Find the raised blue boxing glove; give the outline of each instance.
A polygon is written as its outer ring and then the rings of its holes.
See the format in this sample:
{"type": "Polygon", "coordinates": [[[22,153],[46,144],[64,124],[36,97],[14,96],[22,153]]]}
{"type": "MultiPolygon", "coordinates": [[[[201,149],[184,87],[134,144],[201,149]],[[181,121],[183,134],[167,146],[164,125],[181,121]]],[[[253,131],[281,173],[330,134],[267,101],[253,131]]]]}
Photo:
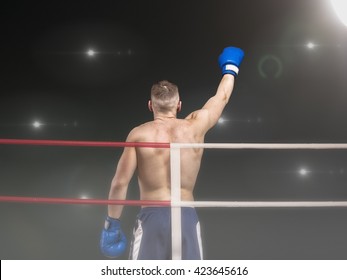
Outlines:
{"type": "Polygon", "coordinates": [[[106,219],[104,229],[102,230],[100,242],[100,248],[102,252],[106,257],[115,258],[121,256],[124,252],[126,248],[127,244],[127,240],[121,228],[119,219],[115,219],[108,216],[106,219]]]}
{"type": "Polygon", "coordinates": [[[219,60],[218,60],[220,68],[222,69],[222,74],[231,74],[235,76],[237,76],[239,72],[239,67],[242,61],[244,56],[244,52],[240,49],[235,47],[228,47],[223,50],[223,51],[219,57],[219,60]]]}

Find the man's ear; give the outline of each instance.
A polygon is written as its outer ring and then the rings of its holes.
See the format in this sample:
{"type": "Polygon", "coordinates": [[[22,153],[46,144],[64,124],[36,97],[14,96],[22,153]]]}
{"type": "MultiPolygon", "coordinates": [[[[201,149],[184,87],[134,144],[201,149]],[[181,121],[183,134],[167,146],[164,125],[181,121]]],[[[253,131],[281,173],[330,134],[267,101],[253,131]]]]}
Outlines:
{"type": "Polygon", "coordinates": [[[177,112],[180,112],[182,108],[182,101],[179,101],[178,105],[177,106],[177,112]]]}
{"type": "Polygon", "coordinates": [[[153,109],[151,100],[149,100],[148,103],[148,107],[149,111],[153,112],[153,109]]]}

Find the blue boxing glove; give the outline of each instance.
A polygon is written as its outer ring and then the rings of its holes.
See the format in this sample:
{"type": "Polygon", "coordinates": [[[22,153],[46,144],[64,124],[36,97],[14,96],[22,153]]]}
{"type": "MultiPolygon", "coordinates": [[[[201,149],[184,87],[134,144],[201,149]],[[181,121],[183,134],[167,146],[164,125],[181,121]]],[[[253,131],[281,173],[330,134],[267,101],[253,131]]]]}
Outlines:
{"type": "Polygon", "coordinates": [[[127,246],[127,240],[120,226],[120,220],[112,218],[108,216],[106,219],[104,229],[102,230],[100,242],[100,248],[102,252],[106,257],[115,258],[121,256],[124,252],[127,246]]]}
{"type": "Polygon", "coordinates": [[[219,57],[219,60],[218,60],[220,68],[222,69],[222,74],[231,74],[235,76],[237,76],[239,71],[239,67],[242,61],[244,56],[244,52],[240,49],[235,47],[228,47],[223,50],[223,51],[219,57]]]}

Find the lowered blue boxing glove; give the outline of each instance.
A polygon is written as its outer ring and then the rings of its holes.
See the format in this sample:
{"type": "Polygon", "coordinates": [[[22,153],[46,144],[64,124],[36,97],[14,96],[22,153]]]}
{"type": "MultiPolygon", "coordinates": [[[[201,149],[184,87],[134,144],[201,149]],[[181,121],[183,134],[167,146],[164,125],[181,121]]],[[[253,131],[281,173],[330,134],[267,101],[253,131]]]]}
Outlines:
{"type": "Polygon", "coordinates": [[[220,68],[222,69],[222,74],[231,74],[235,76],[237,76],[239,71],[239,67],[242,61],[244,56],[244,52],[240,49],[235,47],[228,47],[223,50],[223,51],[219,57],[219,60],[218,60],[220,68]]]}
{"type": "Polygon", "coordinates": [[[127,240],[120,226],[120,220],[112,218],[108,216],[106,219],[104,229],[102,230],[100,242],[100,249],[104,255],[111,258],[115,258],[121,256],[124,252],[126,248],[127,244],[127,240]]]}

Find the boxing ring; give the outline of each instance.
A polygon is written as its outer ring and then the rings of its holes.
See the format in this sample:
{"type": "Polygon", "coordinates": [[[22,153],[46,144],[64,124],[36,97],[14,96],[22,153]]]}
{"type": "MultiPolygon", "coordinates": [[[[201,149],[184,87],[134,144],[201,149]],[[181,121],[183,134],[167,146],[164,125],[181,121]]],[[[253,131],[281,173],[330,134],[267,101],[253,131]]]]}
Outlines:
{"type": "Polygon", "coordinates": [[[41,140],[0,139],[0,145],[27,145],[50,146],[85,147],[100,147],[109,148],[130,147],[170,149],[171,193],[171,201],[141,200],[113,200],[91,199],[60,198],[7,196],[0,196],[0,202],[15,203],[31,203],[64,204],[113,205],[135,206],[168,206],[172,208],[171,214],[172,232],[172,260],[181,260],[181,207],[232,207],[263,208],[282,207],[286,208],[301,207],[347,207],[347,201],[181,201],[180,188],[180,150],[189,148],[200,149],[230,149],[247,150],[251,149],[260,150],[328,150],[347,150],[347,143],[313,143],[309,144],[301,143],[210,143],[160,143],[138,142],[106,142],[84,141],[41,140]]]}

